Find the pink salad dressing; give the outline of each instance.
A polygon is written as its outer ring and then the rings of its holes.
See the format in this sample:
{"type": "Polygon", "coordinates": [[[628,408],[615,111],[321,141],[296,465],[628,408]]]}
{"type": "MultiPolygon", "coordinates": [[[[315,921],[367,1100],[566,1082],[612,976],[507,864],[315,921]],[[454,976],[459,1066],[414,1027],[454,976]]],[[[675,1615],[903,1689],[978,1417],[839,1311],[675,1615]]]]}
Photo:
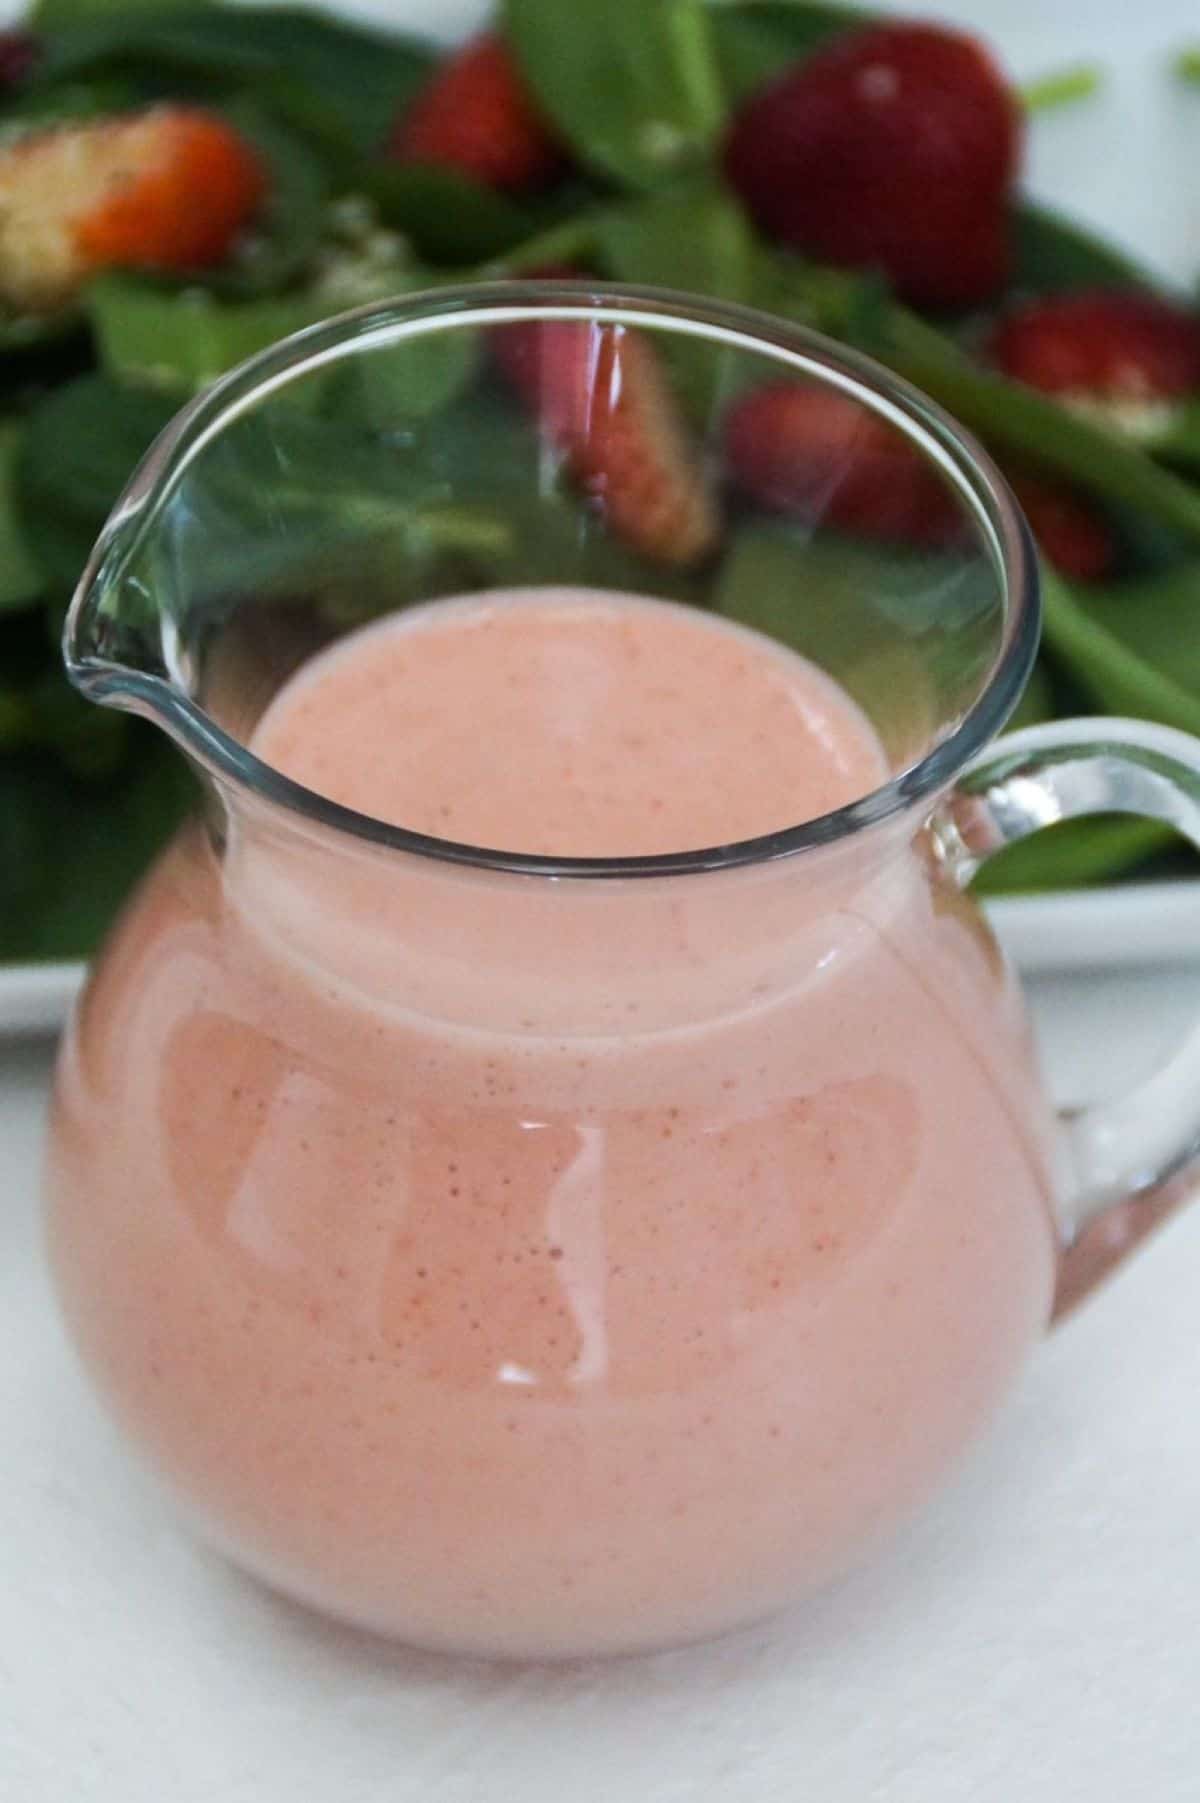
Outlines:
{"type": "MultiPolygon", "coordinates": [[[[346,1618],[434,1646],[527,1655],[591,1652],[687,1639],[765,1613],[838,1572],[937,1481],[1046,1321],[1053,1278],[1049,1133],[1012,987],[972,906],[931,878],[911,823],[749,870],[633,881],[554,881],[467,869],[374,847],[238,804],[218,850],[193,828],[144,886],[88,993],[63,1064],[51,1174],[53,1258],[77,1339],[115,1410],[220,1543],[262,1576],[346,1618]]],[[[859,798],[887,775],[867,720],[828,678],[792,652],[705,614],[639,598],[537,589],[431,605],[359,631],[304,667],[271,703],[252,740],[258,757],[338,802],[437,837],[553,856],[642,854],[717,845],[777,830],[859,798]]]]}

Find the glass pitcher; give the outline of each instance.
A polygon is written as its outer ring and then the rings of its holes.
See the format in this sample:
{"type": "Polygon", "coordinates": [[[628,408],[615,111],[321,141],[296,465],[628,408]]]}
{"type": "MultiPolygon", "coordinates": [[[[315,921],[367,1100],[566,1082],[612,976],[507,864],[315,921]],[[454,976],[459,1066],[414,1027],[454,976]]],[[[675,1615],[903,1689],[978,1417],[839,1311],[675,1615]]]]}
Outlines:
{"type": "Polygon", "coordinates": [[[1200,839],[1200,747],[1176,731],[1109,719],[1040,726],[991,746],[1021,694],[1038,641],[1038,591],[1030,541],[1008,490],[982,450],[921,396],[866,360],[763,315],[647,291],[523,283],[431,293],[347,316],[273,348],[186,407],[131,481],[84,576],[66,627],[69,673],[85,695],[160,723],[199,778],[196,815],[143,883],[96,964],[61,1051],[48,1170],[51,1259],[68,1324],[101,1396],[199,1529],[248,1570],[332,1615],[430,1647],[539,1658],[660,1646],[714,1633],[778,1608],[846,1569],[930,1491],[992,1410],[1044,1328],[1181,1197],[1198,1115],[1187,1056],[1128,1101],[1057,1122],[1041,1092],[1019,994],[965,885],[991,852],[1051,822],[1095,811],[1141,811],[1200,839]],[[772,637],[834,679],[874,726],[886,778],[851,804],[754,839],[626,857],[573,857],[453,842],[363,814],[272,769],[253,749],[263,711],[305,661],[371,620],[439,598],[545,584],[667,598],[772,637]],[[586,440],[606,429],[632,345],[651,352],[720,523],[709,544],[655,551],[630,539],[586,440]],[[840,402],[842,427],[822,441],[782,508],[757,505],[730,479],[728,417],[742,395],[779,381],[840,402]],[[504,376],[503,332],[566,324],[608,374],[564,443],[504,376]],[[954,527],[923,544],[858,530],[851,505],[860,424],[932,484],[954,527]]]}

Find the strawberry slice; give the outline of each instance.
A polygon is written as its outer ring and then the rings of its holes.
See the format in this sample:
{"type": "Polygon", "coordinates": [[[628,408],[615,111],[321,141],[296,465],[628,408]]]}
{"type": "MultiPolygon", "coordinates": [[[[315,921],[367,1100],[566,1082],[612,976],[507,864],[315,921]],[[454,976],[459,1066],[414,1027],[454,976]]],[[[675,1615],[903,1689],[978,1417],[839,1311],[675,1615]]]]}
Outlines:
{"type": "Polygon", "coordinates": [[[0,151],[0,294],[12,304],[33,309],[52,307],[70,299],[90,274],[105,268],[129,267],[181,272],[220,263],[257,209],[266,190],[266,175],[256,152],[240,134],[216,115],[191,107],[163,106],[143,113],[53,129],[20,138],[0,151]]]}
{"type": "Polygon", "coordinates": [[[1050,481],[1026,475],[1009,479],[1044,556],[1068,579],[1083,583],[1100,583],[1113,574],[1119,555],[1116,537],[1106,519],[1073,490],[1050,481]]]}
{"type": "Polygon", "coordinates": [[[1133,433],[1152,433],[1161,427],[1163,411],[1200,388],[1200,319],[1179,305],[1137,290],[1088,290],[1034,301],[1007,314],[996,327],[986,348],[993,362],[1011,378],[1061,398],[1065,403],[1133,433]]]}
{"type": "Polygon", "coordinates": [[[477,37],[443,63],[392,128],[386,151],[393,160],[434,164],[459,171],[494,189],[517,192],[546,184],[565,164],[563,148],[542,116],[506,45],[492,33],[477,37]]]}
{"type": "Polygon", "coordinates": [[[685,431],[656,350],[647,337],[618,324],[567,320],[538,320],[497,328],[493,334],[494,353],[501,370],[537,419],[543,435],[560,451],[572,476],[594,502],[614,533],[635,549],[662,563],[684,566],[700,561],[717,546],[721,526],[712,493],[685,431]]]}
{"type": "Polygon", "coordinates": [[[725,449],[733,479],[758,505],[868,536],[923,546],[945,545],[961,533],[963,518],[951,495],[929,464],[899,430],[848,396],[831,389],[783,380],[752,392],[733,405],[725,421],[725,449]]]}
{"type": "MultiPolygon", "coordinates": [[[[755,391],[735,404],[725,419],[725,447],[731,475],[744,492],[761,507],[868,537],[925,548],[945,547],[962,540],[967,524],[950,491],[903,433],[853,399],[834,390],[782,380],[755,391]]],[[[1112,573],[1119,551],[1109,522],[1072,489],[1026,473],[1013,479],[1013,488],[1044,554],[1068,579],[1098,582],[1112,573]]]]}
{"type": "Polygon", "coordinates": [[[982,44],[964,33],[928,24],[883,24],[849,32],[749,97],[734,122],[723,153],[727,177],[765,234],[838,265],[880,268],[904,298],[929,307],[959,307],[984,301],[1002,288],[1009,265],[1008,203],[1019,160],[1022,114],[1013,93],[982,44]]]}

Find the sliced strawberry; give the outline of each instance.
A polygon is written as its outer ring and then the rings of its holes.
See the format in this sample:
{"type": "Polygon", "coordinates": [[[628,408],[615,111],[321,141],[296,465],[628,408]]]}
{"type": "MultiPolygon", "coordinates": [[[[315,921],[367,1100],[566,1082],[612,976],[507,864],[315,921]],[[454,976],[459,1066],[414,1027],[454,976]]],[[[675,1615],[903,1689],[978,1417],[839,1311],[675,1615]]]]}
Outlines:
{"type": "Polygon", "coordinates": [[[266,175],[257,153],[241,135],[219,117],[193,107],[163,106],[143,113],[48,130],[18,139],[0,151],[0,293],[13,304],[34,308],[56,305],[70,298],[90,274],[105,268],[130,267],[179,272],[217,264],[227,255],[236,236],[257,210],[266,188],[266,175]]]}
{"type": "Polygon", "coordinates": [[[902,433],[861,404],[835,390],[783,380],[754,391],[734,405],[725,421],[725,448],[732,477],[760,506],[869,536],[918,545],[934,546],[951,542],[962,530],[962,513],[935,472],[902,433]]]}
{"type": "Polygon", "coordinates": [[[1026,475],[1011,478],[1011,484],[1043,553],[1064,577],[1084,584],[1106,580],[1115,570],[1119,555],[1116,537],[1106,519],[1075,491],[1054,482],[1026,475]]]}
{"type": "Polygon", "coordinates": [[[992,361],[1010,377],[1135,431],[1142,422],[1153,426],[1162,407],[1200,390],[1200,319],[1182,307],[1142,291],[1089,290],[1034,301],[1005,315],[996,328],[987,347],[992,361]]]}
{"type": "Polygon", "coordinates": [[[595,502],[616,536],[651,558],[680,567],[699,561],[716,547],[721,527],[713,496],[687,437],[656,350],[648,338],[617,324],[547,319],[498,328],[492,336],[497,363],[537,419],[545,437],[560,450],[574,479],[595,502]]]}
{"type": "Polygon", "coordinates": [[[387,145],[388,154],[399,162],[423,162],[455,169],[492,188],[515,192],[543,185],[564,166],[564,151],[537,106],[505,44],[493,34],[477,37],[442,64],[394,126],[387,145]]]}
{"type": "Polygon", "coordinates": [[[1002,74],[978,40],[954,30],[926,24],[884,24],[848,32],[749,98],[734,121],[723,156],[727,176],[764,232],[813,256],[846,266],[879,268],[906,299],[934,307],[956,307],[985,301],[1002,287],[1009,264],[1008,200],[1020,157],[1021,111],[1002,74]]]}

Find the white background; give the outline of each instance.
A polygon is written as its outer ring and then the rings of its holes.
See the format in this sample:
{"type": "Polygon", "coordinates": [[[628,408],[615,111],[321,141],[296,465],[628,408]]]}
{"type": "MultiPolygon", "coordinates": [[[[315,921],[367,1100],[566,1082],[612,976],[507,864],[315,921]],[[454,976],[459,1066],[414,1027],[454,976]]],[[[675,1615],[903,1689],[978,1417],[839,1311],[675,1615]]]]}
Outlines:
{"type": "MultiPolygon", "coordinates": [[[[1200,1799],[1200,1310],[1200,1208],[1171,1225],[1118,1281],[1041,1349],[1019,1393],[959,1480],[881,1563],[798,1615],[704,1650],[560,1672],[466,1666],[386,1648],[328,1628],[240,1580],[190,1542],[124,1456],[81,1385],[50,1307],[37,1247],[36,1170],[49,1050],[29,1043],[0,1049],[0,1803],[519,1803],[672,1803],[709,1798],[731,1803],[1189,1803],[1200,1799]]],[[[1033,187],[1123,234],[1181,278],[1200,268],[1200,97],[1173,95],[1162,65],[1167,48],[1200,30],[1190,3],[977,3],[943,10],[989,26],[1021,78],[1083,55],[1111,64],[1106,96],[1041,123],[1030,156],[1033,187]]],[[[1200,1004],[1200,969],[1042,981],[1036,1001],[1057,1086],[1075,1098],[1118,1083],[1161,1053],[1200,1004]]],[[[476,9],[448,3],[369,8],[404,23],[418,11],[450,30],[476,9]]]]}

